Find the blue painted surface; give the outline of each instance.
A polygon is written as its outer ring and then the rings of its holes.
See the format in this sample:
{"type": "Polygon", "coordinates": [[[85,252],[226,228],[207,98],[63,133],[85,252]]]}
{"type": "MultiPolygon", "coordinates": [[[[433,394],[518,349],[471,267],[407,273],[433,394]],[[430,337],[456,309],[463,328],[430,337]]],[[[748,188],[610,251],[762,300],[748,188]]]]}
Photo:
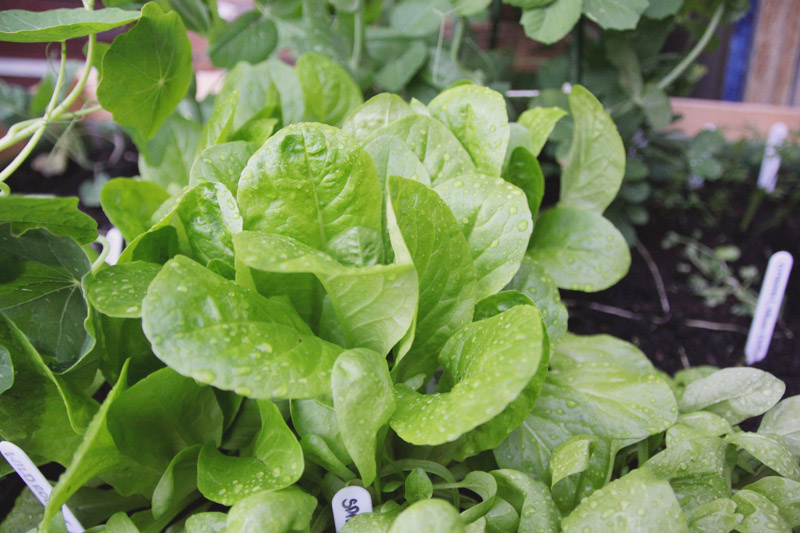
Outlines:
{"type": "Polygon", "coordinates": [[[727,59],[722,91],[722,99],[726,101],[742,101],[744,94],[751,47],[756,24],[756,17],[758,0],[753,0],[749,11],[735,26],[729,42],[727,59]]]}

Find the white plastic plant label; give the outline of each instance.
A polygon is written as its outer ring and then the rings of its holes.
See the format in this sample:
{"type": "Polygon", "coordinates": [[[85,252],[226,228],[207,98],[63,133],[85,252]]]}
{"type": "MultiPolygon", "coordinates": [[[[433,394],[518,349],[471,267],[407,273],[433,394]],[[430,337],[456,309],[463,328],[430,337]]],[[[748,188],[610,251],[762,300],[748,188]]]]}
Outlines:
{"type": "Polygon", "coordinates": [[[777,175],[782,161],[775,148],[783,143],[788,134],[788,127],[783,123],[779,122],[774,124],[769,131],[764,154],[758,180],[758,187],[764,190],[767,194],[774,192],[777,180],[777,175]]]}
{"type": "Polygon", "coordinates": [[[106,258],[105,262],[110,265],[115,265],[119,258],[123,249],[123,237],[120,231],[115,226],[108,230],[106,235],[109,245],[109,252],[106,258]]]}
{"type": "Polygon", "coordinates": [[[785,250],[774,254],[769,260],[745,348],[746,359],[748,364],[754,364],[764,359],[768,351],[775,325],[793,264],[793,256],[785,250]]]}
{"type": "MultiPolygon", "coordinates": [[[[51,485],[22,449],[7,441],[0,441],[0,452],[29,488],[41,503],[45,506],[49,499],[52,489],[51,485]]],[[[63,505],[62,512],[68,533],[83,533],[84,529],[80,523],[66,505],[63,505]]]]}
{"type": "Polygon", "coordinates": [[[370,513],[373,511],[371,496],[367,490],[358,486],[349,486],[338,491],[334,496],[332,500],[332,509],[334,517],[335,529],[337,532],[341,530],[349,520],[359,514],[370,513]]]}

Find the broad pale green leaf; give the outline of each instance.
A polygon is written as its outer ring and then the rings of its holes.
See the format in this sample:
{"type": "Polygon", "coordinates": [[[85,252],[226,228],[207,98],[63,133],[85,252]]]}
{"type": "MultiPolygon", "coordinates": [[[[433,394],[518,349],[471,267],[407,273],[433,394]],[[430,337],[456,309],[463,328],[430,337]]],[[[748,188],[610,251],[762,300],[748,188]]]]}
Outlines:
{"type": "Polygon", "coordinates": [[[547,140],[560,119],[567,115],[566,111],[559,107],[536,107],[525,111],[519,116],[517,123],[527,128],[529,134],[530,150],[533,156],[538,157],[547,140]]]}
{"type": "Polygon", "coordinates": [[[539,211],[544,194],[544,176],[537,159],[533,156],[531,152],[522,147],[517,147],[513,151],[508,159],[506,168],[503,173],[503,178],[519,188],[524,192],[527,198],[529,208],[534,220],[539,211]]]}
{"type": "Polygon", "coordinates": [[[444,22],[445,18],[453,8],[450,0],[406,0],[397,5],[390,13],[390,26],[406,35],[423,37],[437,31],[444,22]]]}
{"type": "Polygon", "coordinates": [[[573,137],[561,176],[560,200],[559,205],[602,213],[616,196],[623,179],[625,167],[625,148],[613,121],[600,102],[584,87],[575,84],[569,96],[570,106],[574,123],[573,137]]]}
{"type": "Polygon", "coordinates": [[[467,533],[464,524],[458,512],[450,503],[440,499],[426,499],[413,504],[400,513],[392,523],[388,533],[403,533],[412,531],[420,533],[439,533],[443,532],[454,533],[467,533]]]}
{"type": "Polygon", "coordinates": [[[300,442],[305,460],[306,459],[321,466],[344,481],[349,481],[357,477],[334,453],[323,438],[318,435],[310,434],[302,438],[300,442]]]}
{"type": "Polygon", "coordinates": [[[68,463],[67,469],[60,477],[49,498],[40,530],[46,532],[50,519],[60,511],[62,505],[83,485],[93,478],[99,476],[116,488],[123,495],[134,493],[150,495],[159,479],[159,472],[143,466],[119,452],[108,430],[107,419],[110,406],[117,401],[127,386],[127,364],[122,369],[120,379],[108,394],[86,430],[82,441],[68,463]]]}
{"type": "Polygon", "coordinates": [[[81,244],[87,244],[97,239],[97,224],[92,218],[78,210],[78,197],[48,197],[12,195],[0,197],[0,224],[10,224],[12,236],[17,237],[32,229],[42,228],[57,236],[71,237],[81,244]]]}
{"type": "Polygon", "coordinates": [[[116,122],[134,128],[146,139],[152,138],[187,91],[192,78],[191,55],[191,45],[180,17],[174,12],[164,13],[153,1],[144,6],[141,17],[134,28],[116,38],[103,58],[103,76],[98,85],[97,96],[102,107],[111,112],[116,122]]]}
{"type": "Polygon", "coordinates": [[[114,178],[105,184],[100,193],[101,204],[104,212],[115,227],[119,229],[126,241],[131,242],[150,228],[152,224],[151,220],[158,207],[169,198],[169,194],[159,185],[155,183],[128,178],[114,178]]]}
{"type": "Polygon", "coordinates": [[[111,516],[103,530],[109,533],[140,533],[140,531],[133,520],[124,512],[119,512],[111,516]]]}
{"type": "Polygon", "coordinates": [[[206,443],[200,453],[197,478],[198,488],[207,499],[226,505],[232,505],[248,496],[261,491],[272,491],[287,487],[299,479],[303,471],[303,455],[300,445],[273,402],[261,399],[258,403],[261,421],[261,428],[253,444],[252,456],[241,456],[237,457],[224,455],[216,449],[213,443],[206,443]]]}
{"type": "Polygon", "coordinates": [[[508,469],[491,471],[491,475],[497,480],[498,495],[513,505],[520,517],[517,532],[522,533],[558,533],[560,529],[560,514],[553,501],[549,489],[545,484],[522,472],[508,469]]]}
{"type": "Polygon", "coordinates": [[[471,524],[486,514],[493,507],[497,492],[497,483],[494,477],[485,472],[479,471],[472,471],[467,474],[461,482],[446,484],[442,487],[466,489],[478,495],[482,501],[462,512],[460,516],[462,520],[465,524],[471,524]]]}
{"type": "Polygon", "coordinates": [[[203,133],[201,125],[176,114],[172,114],[157,131],[154,137],[143,146],[140,145],[139,169],[142,179],[157,184],[173,196],[179,195],[181,191],[189,182],[190,170],[196,155],[203,133]]]}
{"type": "Polygon", "coordinates": [[[357,515],[347,522],[341,532],[344,533],[387,533],[394,519],[400,512],[399,508],[393,512],[389,512],[379,513],[375,512],[371,513],[362,513],[357,515]]]}
{"type": "Polygon", "coordinates": [[[579,533],[587,530],[598,532],[606,532],[635,531],[643,533],[648,532],[687,532],[688,528],[684,516],[672,490],[666,481],[659,480],[643,469],[637,469],[594,493],[581,503],[571,514],[564,518],[562,525],[564,533],[579,533]]]}
{"type": "Polygon", "coordinates": [[[416,331],[410,351],[396,363],[393,372],[406,379],[418,374],[431,375],[437,367],[437,357],[442,347],[455,331],[471,321],[475,299],[476,284],[475,271],[467,242],[451,212],[441,198],[432,190],[420,183],[395,177],[389,180],[390,218],[396,225],[399,235],[391,234],[392,242],[396,255],[400,249],[406,249],[417,273],[420,291],[416,320],[416,331]]]}
{"type": "Polygon", "coordinates": [[[477,288],[477,298],[482,299],[499,291],[510,282],[519,268],[526,251],[533,226],[531,215],[525,195],[518,188],[502,179],[479,174],[468,174],[461,177],[437,183],[435,189],[444,200],[454,215],[467,239],[475,266],[478,283],[477,288]]]}
{"type": "Polygon", "coordinates": [[[726,437],[726,441],[743,449],[762,463],[783,476],[800,483],[800,467],[797,456],[793,455],[780,437],[771,436],[748,432],[732,433],[726,437]]]}
{"type": "Polygon", "coordinates": [[[135,238],[123,251],[117,263],[122,264],[132,261],[144,261],[159,264],[163,264],[170,259],[179,253],[178,233],[174,226],[161,224],[156,226],[135,238]]]}
{"type": "Polygon", "coordinates": [[[557,285],[542,266],[527,255],[522,261],[519,269],[506,288],[511,290],[518,291],[531,299],[539,309],[547,329],[551,343],[556,347],[566,331],[568,318],[567,309],[561,301],[557,285]]]}
{"type": "Polygon", "coordinates": [[[560,288],[590,292],[606,289],[616,283],[627,273],[631,258],[629,248],[624,238],[612,223],[598,214],[578,209],[560,207],[544,212],[536,223],[531,240],[530,257],[539,263],[560,288]]]}
{"type": "Polygon", "coordinates": [[[194,380],[182,376],[168,367],[153,373],[122,393],[110,407],[108,413],[108,429],[120,451],[144,465],[163,472],[177,453],[188,447],[210,441],[219,443],[222,437],[223,416],[212,389],[197,384],[194,380]],[[152,435],[160,435],[155,440],[152,435]]]}
{"type": "Polygon", "coordinates": [[[581,15],[582,0],[556,0],[543,7],[537,7],[525,10],[520,20],[527,36],[534,40],[547,44],[551,44],[564,38],[567,34],[578,21],[581,15]]]}
{"type": "Polygon", "coordinates": [[[383,358],[405,334],[413,320],[417,303],[417,280],[413,265],[377,265],[359,268],[343,266],[328,256],[290,238],[248,231],[235,236],[236,260],[250,268],[275,273],[313,273],[325,287],[342,329],[348,348],[362,347],[377,351],[383,358]]]}
{"type": "MultiPolygon", "coordinates": [[[[636,27],[640,17],[648,8],[650,4],[650,0],[585,0],[583,6],[583,10],[587,17],[595,22],[605,29],[624,30],[634,29],[636,27]]],[[[663,2],[665,0],[659,0],[655,3],[663,2]]]]}
{"type": "Polygon", "coordinates": [[[432,117],[439,120],[453,132],[469,154],[478,171],[493,176],[500,175],[509,139],[509,126],[505,100],[501,94],[489,88],[470,84],[455,86],[441,93],[431,101],[428,107],[432,117]]]}
{"type": "Polygon", "coordinates": [[[239,94],[239,90],[234,90],[214,99],[214,104],[211,113],[203,127],[200,139],[197,147],[196,154],[198,154],[210,146],[228,141],[232,133],[234,115],[238,104],[239,94]]]}
{"type": "Polygon", "coordinates": [[[363,97],[358,86],[346,70],[324,55],[314,52],[305,53],[297,60],[295,71],[301,86],[305,103],[306,119],[336,126],[341,126],[347,116],[363,102],[363,97]]]}
{"type": "Polygon", "coordinates": [[[208,50],[209,57],[214,65],[221,68],[233,68],[240,60],[255,64],[268,59],[278,42],[277,28],[272,20],[263,16],[257,11],[250,11],[245,13],[225,26],[220,32],[214,34],[208,50]]]}
{"type": "Polygon", "coordinates": [[[397,92],[402,91],[414,76],[425,64],[428,59],[428,49],[424,41],[416,40],[409,43],[400,56],[385,64],[375,73],[375,81],[383,88],[387,90],[397,92]]]}
{"type": "Polygon", "coordinates": [[[0,435],[24,449],[30,455],[48,461],[56,461],[64,465],[69,464],[73,454],[80,443],[81,438],[72,427],[66,406],[58,384],[38,353],[26,341],[14,324],[0,313],[0,346],[8,357],[8,369],[13,365],[13,386],[0,395],[0,435]]]}
{"type": "Polygon", "coordinates": [[[376,474],[376,455],[377,435],[381,428],[387,425],[395,409],[393,386],[384,355],[365,349],[348,350],[338,357],[332,371],[331,384],[335,413],[344,443],[360,474],[365,486],[369,486],[374,481],[376,474]]]}
{"type": "Polygon", "coordinates": [[[469,16],[480,12],[487,8],[491,4],[491,0],[454,0],[453,5],[460,16],[469,16]]]}
{"type": "Polygon", "coordinates": [[[463,434],[498,415],[519,395],[537,371],[543,352],[541,331],[531,331],[531,324],[540,323],[541,317],[534,306],[517,306],[497,316],[465,326],[453,335],[439,354],[439,362],[445,367],[451,387],[449,391],[428,395],[417,393],[405,385],[395,385],[397,409],[391,421],[392,427],[402,439],[415,444],[437,445],[454,440],[463,434]]]}
{"type": "Polygon", "coordinates": [[[717,533],[722,531],[727,532],[734,530],[744,517],[740,514],[736,513],[736,503],[728,498],[722,498],[707,503],[686,511],[686,517],[689,524],[689,530],[698,533],[717,533]]]}
{"type": "Polygon", "coordinates": [[[202,447],[198,444],[184,449],[175,455],[162,475],[154,491],[152,501],[152,512],[154,519],[182,509],[192,501],[197,495],[197,484],[198,456],[202,447]]]}
{"type": "Polygon", "coordinates": [[[750,490],[740,490],[731,497],[737,507],[737,512],[745,517],[735,529],[740,533],[787,533],[791,532],[791,527],[783,518],[777,505],[764,495],[750,490]]]}
{"type": "Polygon", "coordinates": [[[362,141],[372,137],[375,131],[396,121],[414,114],[407,103],[397,95],[389,93],[381,93],[371,98],[359,106],[347,117],[342,126],[342,130],[353,138],[362,141]]]}
{"type": "Polygon", "coordinates": [[[560,369],[588,362],[602,364],[609,364],[633,373],[646,375],[657,373],[649,359],[635,345],[609,335],[593,335],[583,336],[567,333],[559,342],[555,348],[557,353],[553,358],[552,364],[560,369]]]}
{"type": "Polygon", "coordinates": [[[112,8],[89,10],[82,8],[62,8],[39,11],[30,11],[11,9],[0,12],[0,41],[25,43],[40,42],[58,42],[102,32],[136,21],[139,17],[139,12],[112,8]]]}
{"type": "Polygon", "coordinates": [[[88,316],[88,308],[80,287],[80,278],[90,270],[89,259],[78,243],[69,237],[57,237],[42,229],[31,230],[19,237],[12,236],[10,224],[1,224],[0,229],[0,272],[0,311],[10,318],[25,334],[33,345],[56,371],[63,371],[71,367],[83,357],[93,346],[94,341],[83,325],[88,316]]]}
{"type": "Polygon", "coordinates": [[[179,372],[219,388],[258,398],[313,398],[330,390],[330,371],[341,348],[323,341],[311,333],[288,302],[262,297],[210,272],[191,260],[180,256],[168,262],[151,284],[143,303],[143,327],[156,355],[179,372]]]}
{"type": "Polygon", "coordinates": [[[0,395],[12,387],[14,382],[14,372],[13,363],[9,350],[0,344],[0,395]]]}
{"type": "Polygon", "coordinates": [[[293,427],[300,437],[304,439],[310,435],[316,435],[324,441],[330,452],[334,454],[338,463],[349,464],[353,462],[346,448],[340,432],[333,405],[332,398],[304,400],[292,400],[291,405],[291,416],[293,427]]]}
{"type": "Polygon", "coordinates": [[[572,475],[581,473],[588,469],[595,442],[598,441],[596,437],[584,435],[577,435],[559,444],[553,451],[549,466],[551,473],[551,486],[555,486],[560,481],[572,475]]]}
{"type": "Polygon", "coordinates": [[[655,83],[649,83],[645,85],[640,101],[638,102],[651,126],[655,130],[660,130],[666,128],[672,121],[672,107],[668,96],[664,90],[659,88],[655,83]]]}
{"type": "Polygon", "coordinates": [[[424,165],[431,179],[434,184],[447,179],[457,177],[475,170],[472,160],[455,135],[443,124],[437,120],[424,115],[412,115],[395,121],[373,133],[373,137],[367,139],[366,143],[381,135],[394,135],[404,141],[411,150],[424,165]]]}
{"type": "Polygon", "coordinates": [[[348,260],[347,255],[333,253],[357,239],[359,232],[375,236],[379,243],[381,227],[381,193],[375,167],[367,152],[338,129],[319,124],[298,124],[283,129],[272,137],[252,156],[239,181],[238,200],[244,221],[244,228],[289,236],[316,249],[331,252],[336,259],[348,260]]]}
{"type": "Polygon", "coordinates": [[[87,298],[97,310],[106,315],[119,318],[137,318],[141,316],[141,304],[149,284],[161,269],[160,265],[138,261],[110,266],[93,275],[89,275],[84,278],[84,288],[87,298]]]}
{"type": "Polygon", "coordinates": [[[673,430],[680,428],[688,428],[697,435],[715,437],[724,435],[732,432],[732,426],[723,418],[713,413],[705,411],[695,411],[690,413],[680,414],[677,423],[668,432],[666,437],[667,445],[671,444],[673,430]]]}
{"type": "Polygon", "coordinates": [[[248,533],[256,531],[267,533],[285,533],[298,530],[306,530],[311,522],[313,512],[317,506],[317,500],[296,487],[290,487],[279,491],[269,492],[261,492],[250,496],[240,501],[232,507],[228,515],[226,533],[248,533]]]}
{"type": "Polygon", "coordinates": [[[743,490],[747,490],[759,493],[765,496],[777,506],[781,515],[791,527],[797,527],[800,523],[800,483],[789,479],[776,476],[768,476],[746,486],[743,490]]]}
{"type": "Polygon", "coordinates": [[[765,413],[777,403],[785,391],[785,384],[770,374],[754,368],[726,368],[689,384],[680,399],[679,406],[682,412],[705,410],[718,414],[733,424],[737,424],[746,419],[765,413]]]}
{"type": "Polygon", "coordinates": [[[479,321],[499,314],[518,305],[535,305],[533,301],[527,296],[517,291],[502,291],[486,298],[476,304],[473,319],[475,321],[479,321]]]}
{"type": "Polygon", "coordinates": [[[647,9],[644,12],[644,16],[655,19],[662,19],[675,14],[679,11],[685,0],[660,0],[656,2],[651,2],[647,9]]]}
{"type": "Polygon", "coordinates": [[[193,163],[190,172],[189,184],[194,185],[207,181],[220,183],[226,186],[235,198],[237,193],[239,178],[249,159],[257,148],[254,144],[242,141],[232,141],[211,146],[202,151],[193,163]]]}
{"type": "Polygon", "coordinates": [[[193,515],[188,518],[185,523],[185,529],[186,533],[225,533],[227,522],[227,515],[219,512],[202,512],[193,515]]]}
{"type": "Polygon", "coordinates": [[[431,480],[422,468],[417,467],[409,473],[404,482],[404,496],[407,502],[412,503],[431,498],[433,494],[433,486],[431,480]]]}
{"type": "Polygon", "coordinates": [[[393,135],[381,135],[371,140],[364,148],[369,154],[376,166],[377,173],[383,190],[386,195],[388,177],[396,176],[422,183],[429,186],[431,182],[429,174],[419,159],[409,148],[404,141],[393,135]]]}
{"type": "Polygon", "coordinates": [[[795,456],[800,456],[800,396],[792,396],[781,401],[766,413],[763,418],[758,429],[758,433],[776,435],[780,436],[795,456]]]}

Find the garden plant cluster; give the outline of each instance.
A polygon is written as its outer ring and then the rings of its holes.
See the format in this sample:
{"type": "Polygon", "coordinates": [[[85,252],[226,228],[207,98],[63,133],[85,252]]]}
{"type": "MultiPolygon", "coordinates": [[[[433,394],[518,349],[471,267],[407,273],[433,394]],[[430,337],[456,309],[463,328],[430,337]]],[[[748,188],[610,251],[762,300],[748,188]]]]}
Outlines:
{"type": "MultiPolygon", "coordinates": [[[[57,463],[64,467],[44,508],[26,490],[0,526],[0,531],[66,531],[61,507],[66,503],[89,532],[333,532],[333,496],[345,486],[364,486],[372,496],[373,512],[352,516],[343,532],[789,532],[800,525],[800,397],[784,398],[785,383],[759,369],[696,367],[666,376],[634,345],[609,335],[572,335],[559,290],[594,292],[613,286],[626,274],[632,258],[624,235],[602,214],[616,197],[625,176],[626,148],[610,115],[586,87],[574,85],[565,97],[568,108],[533,106],[511,122],[503,94],[470,81],[457,82],[424,101],[386,92],[368,98],[343,64],[318,51],[303,52],[293,66],[267,56],[241,58],[232,42],[251,25],[219,29],[210,53],[230,69],[218,95],[202,105],[184,98],[192,83],[191,50],[186,31],[187,12],[214,2],[147,3],[138,11],[113,7],[0,14],[0,39],[22,42],[60,42],[88,35],[87,62],[100,70],[98,101],[131,135],[140,150],[139,179],[112,178],[99,193],[103,211],[128,243],[115,265],[105,263],[108,247],[92,218],[77,209],[77,199],[14,194],[5,184],[0,195],[0,436],[22,448],[39,465],[57,463]],[[537,158],[561,121],[571,123],[555,204],[543,207],[545,180],[537,158]],[[107,47],[96,44],[96,33],[136,22],[107,47]]],[[[24,161],[51,121],[81,118],[95,108],[74,106],[78,96],[63,79],[64,62],[43,117],[17,123],[0,143],[33,139],[1,174],[0,184],[24,161]]],[[[590,14],[605,2],[526,2],[528,21],[577,5],[590,14]]],[[[375,2],[330,2],[360,20],[375,2]]],[[[319,2],[258,2],[263,6],[328,9],[319,2]]],[[[486,7],[488,2],[456,2],[467,16],[486,7]]],[[[627,1],[638,17],[657,2],[627,1]]],[[[0,475],[15,475],[1,461],[0,475]]]]}

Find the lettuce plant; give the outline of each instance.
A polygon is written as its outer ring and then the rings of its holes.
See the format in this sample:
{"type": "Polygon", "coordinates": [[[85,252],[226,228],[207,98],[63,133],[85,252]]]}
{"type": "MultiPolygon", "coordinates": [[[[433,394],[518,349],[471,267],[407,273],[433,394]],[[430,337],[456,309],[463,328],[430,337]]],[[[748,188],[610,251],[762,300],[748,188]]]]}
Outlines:
{"type": "Polygon", "coordinates": [[[85,246],[97,237],[93,221],[75,209],[75,199],[0,196],[0,233],[3,251],[0,291],[0,435],[22,447],[37,463],[58,462],[65,468],[42,515],[30,514],[31,496],[22,495],[7,522],[46,532],[64,527],[58,511],[67,502],[82,522],[98,531],[331,531],[333,495],[347,485],[364,485],[372,495],[374,511],[351,519],[344,531],[760,531],[764,524],[783,532],[799,525],[798,398],[782,400],[784,383],[759,370],[697,368],[670,378],[658,372],[637,348],[613,337],[570,335],[559,288],[593,291],[609,287],[624,275],[631,260],[624,239],[602,215],[621,183],[625,154],[611,119],[588,91],[576,85],[569,96],[575,127],[556,206],[541,210],[544,180],[536,158],[562,111],[537,107],[510,124],[501,94],[472,84],[455,85],[426,104],[385,93],[366,101],[345,71],[320,54],[308,54],[293,68],[273,61],[233,69],[204,124],[173,112],[165,118],[140,158],[141,179],[112,179],[100,194],[104,209],[129,243],[113,267],[85,246]],[[757,432],[743,431],[737,424],[766,412],[757,432]]]}

